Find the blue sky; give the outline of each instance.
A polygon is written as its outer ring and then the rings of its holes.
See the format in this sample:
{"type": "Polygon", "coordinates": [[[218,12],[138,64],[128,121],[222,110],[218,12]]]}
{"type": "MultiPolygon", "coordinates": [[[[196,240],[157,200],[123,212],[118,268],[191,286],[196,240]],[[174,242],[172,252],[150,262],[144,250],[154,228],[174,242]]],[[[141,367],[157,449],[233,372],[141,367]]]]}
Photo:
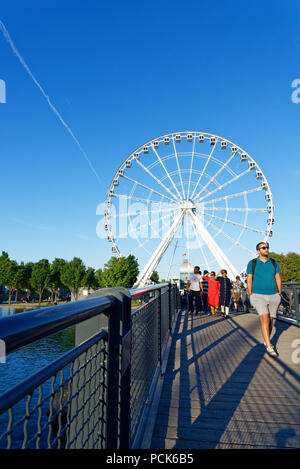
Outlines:
{"type": "Polygon", "coordinates": [[[257,160],[268,180],[274,196],[276,222],[270,248],[278,252],[299,251],[299,191],[300,105],[292,102],[292,81],[300,77],[300,7],[298,1],[256,0],[245,2],[235,0],[197,1],[113,1],[20,1],[2,1],[1,18],[17,48],[63,118],[77,138],[99,176],[98,180],[81,152],[16,57],[4,37],[0,36],[0,78],[6,82],[6,104],[0,104],[1,212],[0,247],[18,261],[81,257],[87,266],[100,267],[111,257],[110,244],[96,236],[96,227],[100,217],[96,213],[97,206],[104,201],[112,177],[123,160],[137,147],[156,136],[178,130],[202,130],[223,136],[243,147],[257,160]]]}

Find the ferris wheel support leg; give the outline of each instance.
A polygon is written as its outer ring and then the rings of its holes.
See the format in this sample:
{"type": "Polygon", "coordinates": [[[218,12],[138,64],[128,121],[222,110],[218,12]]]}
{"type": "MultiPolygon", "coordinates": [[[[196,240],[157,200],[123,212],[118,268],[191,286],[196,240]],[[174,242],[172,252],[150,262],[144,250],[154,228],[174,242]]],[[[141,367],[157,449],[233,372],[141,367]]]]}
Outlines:
{"type": "Polygon", "coordinates": [[[198,232],[217,261],[221,269],[227,269],[228,277],[232,279],[239,275],[240,275],[236,269],[219,246],[206,229],[203,224],[195,215],[192,210],[188,210],[188,214],[190,215],[192,221],[198,232]]]}
{"type": "Polygon", "coordinates": [[[182,221],[184,215],[184,211],[180,211],[180,212],[176,217],[172,225],[158,246],[150,259],[147,263],[142,271],[139,275],[136,282],[133,287],[133,288],[145,286],[147,281],[150,277],[155,269],[164,253],[172,240],[182,221]]]}

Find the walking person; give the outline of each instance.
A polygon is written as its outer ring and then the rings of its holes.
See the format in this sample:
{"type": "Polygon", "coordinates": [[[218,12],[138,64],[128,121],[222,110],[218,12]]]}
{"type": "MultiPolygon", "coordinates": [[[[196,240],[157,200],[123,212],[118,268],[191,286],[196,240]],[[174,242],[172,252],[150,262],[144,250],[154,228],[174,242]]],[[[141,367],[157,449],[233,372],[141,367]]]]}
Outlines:
{"type": "Polygon", "coordinates": [[[209,313],[208,306],[208,282],[206,278],[205,278],[208,273],[207,269],[203,271],[202,284],[203,288],[202,303],[204,314],[208,314],[209,313]]]}
{"type": "Polygon", "coordinates": [[[279,264],[276,260],[269,258],[269,244],[265,242],[259,242],[256,247],[258,257],[249,262],[247,268],[247,287],[251,304],[257,311],[260,317],[261,329],[262,334],[266,348],[267,353],[273,357],[279,356],[270,342],[270,338],[273,326],[273,321],[276,316],[277,310],[281,300],[281,296],[282,284],[279,264]]]}
{"type": "Polygon", "coordinates": [[[239,276],[236,276],[236,278],[234,282],[233,280],[232,287],[232,293],[234,304],[234,309],[237,314],[238,310],[238,307],[241,296],[242,288],[243,284],[239,276]]]}
{"type": "Polygon", "coordinates": [[[217,311],[219,304],[219,298],[220,284],[215,278],[215,272],[212,271],[211,273],[203,277],[208,283],[208,307],[210,307],[211,312],[212,316],[217,315],[217,311]]]}
{"type": "Polygon", "coordinates": [[[217,277],[217,281],[219,281],[220,285],[220,302],[219,302],[221,307],[222,317],[228,318],[229,314],[229,307],[231,296],[231,282],[229,278],[227,276],[227,272],[224,268],[218,273],[217,277]]]}
{"type": "Polygon", "coordinates": [[[201,296],[203,292],[202,282],[202,278],[200,274],[200,270],[199,266],[195,266],[194,269],[194,273],[190,275],[190,276],[188,280],[186,290],[187,288],[188,295],[189,311],[189,315],[192,315],[194,311],[194,299],[195,297],[196,315],[200,314],[201,304],[201,296]]]}

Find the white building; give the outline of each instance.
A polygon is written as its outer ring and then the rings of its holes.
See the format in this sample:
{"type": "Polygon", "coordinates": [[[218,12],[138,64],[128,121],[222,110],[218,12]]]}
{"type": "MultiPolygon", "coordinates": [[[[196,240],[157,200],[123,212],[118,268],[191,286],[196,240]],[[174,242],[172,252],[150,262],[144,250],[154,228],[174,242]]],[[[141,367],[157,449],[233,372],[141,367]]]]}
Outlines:
{"type": "Polygon", "coordinates": [[[184,286],[185,287],[187,282],[190,275],[190,274],[194,272],[194,267],[188,260],[184,260],[181,265],[180,268],[180,290],[184,290],[184,286]]]}

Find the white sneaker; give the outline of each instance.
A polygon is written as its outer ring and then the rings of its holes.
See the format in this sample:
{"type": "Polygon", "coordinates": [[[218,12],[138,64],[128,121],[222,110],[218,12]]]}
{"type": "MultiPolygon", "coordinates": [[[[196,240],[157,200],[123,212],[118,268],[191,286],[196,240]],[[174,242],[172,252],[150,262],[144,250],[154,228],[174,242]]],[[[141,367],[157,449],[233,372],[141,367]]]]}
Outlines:
{"type": "Polygon", "coordinates": [[[278,353],[275,350],[272,344],[270,346],[266,348],[267,353],[271,356],[274,357],[278,357],[278,353]]]}

